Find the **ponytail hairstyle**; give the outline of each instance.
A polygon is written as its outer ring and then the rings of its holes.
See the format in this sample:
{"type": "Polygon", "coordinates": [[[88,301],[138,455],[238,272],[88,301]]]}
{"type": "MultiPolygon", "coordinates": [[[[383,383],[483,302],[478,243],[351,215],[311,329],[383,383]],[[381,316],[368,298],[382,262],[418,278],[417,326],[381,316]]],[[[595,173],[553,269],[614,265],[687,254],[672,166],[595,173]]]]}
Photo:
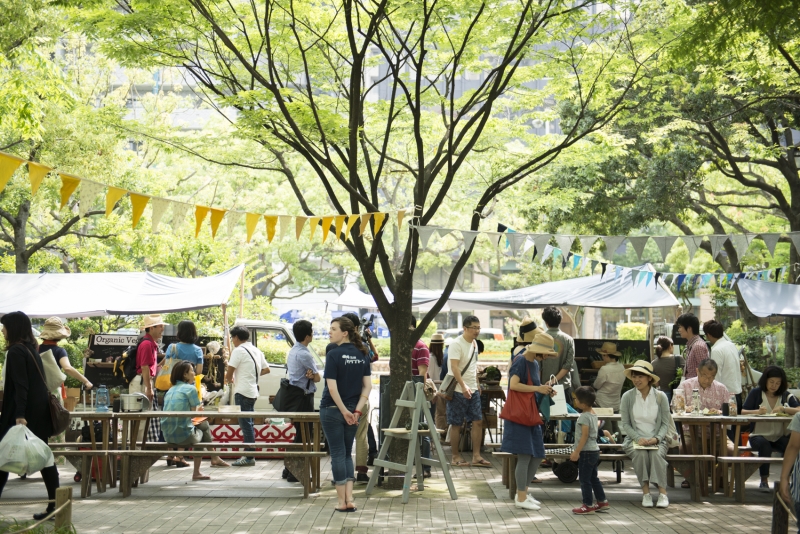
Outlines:
{"type": "Polygon", "coordinates": [[[368,354],[368,350],[363,343],[360,337],[356,331],[354,323],[349,319],[345,317],[340,317],[332,320],[330,324],[337,323],[341,331],[348,333],[348,341],[352,343],[361,352],[366,355],[368,354]]]}
{"type": "Polygon", "coordinates": [[[673,341],[671,338],[664,336],[660,336],[656,341],[655,346],[655,350],[657,357],[661,357],[664,350],[667,350],[673,346],[673,341]]]}

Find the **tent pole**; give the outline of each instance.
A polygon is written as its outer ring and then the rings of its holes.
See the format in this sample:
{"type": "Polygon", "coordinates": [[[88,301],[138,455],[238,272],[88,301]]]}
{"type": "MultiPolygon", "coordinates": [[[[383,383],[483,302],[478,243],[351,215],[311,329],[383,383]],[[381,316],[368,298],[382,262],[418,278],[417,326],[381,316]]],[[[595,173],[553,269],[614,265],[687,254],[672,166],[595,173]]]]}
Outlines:
{"type": "Polygon", "coordinates": [[[240,281],[240,290],[239,311],[238,318],[244,318],[244,295],[245,273],[245,269],[242,270],[240,281]]]}
{"type": "Polygon", "coordinates": [[[230,355],[231,351],[230,344],[230,337],[228,321],[227,316],[227,304],[223,303],[221,306],[223,317],[223,346],[227,349],[227,353],[230,355]]]}

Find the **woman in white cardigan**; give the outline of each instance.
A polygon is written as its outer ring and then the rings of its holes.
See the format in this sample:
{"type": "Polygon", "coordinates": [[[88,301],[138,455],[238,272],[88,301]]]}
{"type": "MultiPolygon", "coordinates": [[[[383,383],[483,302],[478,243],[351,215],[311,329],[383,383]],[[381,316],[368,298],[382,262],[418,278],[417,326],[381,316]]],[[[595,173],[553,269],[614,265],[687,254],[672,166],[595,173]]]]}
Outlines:
{"type": "Polygon", "coordinates": [[[626,436],[623,446],[624,452],[631,458],[634,470],[643,492],[642,507],[653,507],[653,500],[650,494],[650,482],[656,483],[660,493],[655,507],[666,508],[669,504],[666,490],[667,480],[667,463],[666,458],[668,447],[667,435],[671,419],[669,403],[665,394],[655,388],[660,378],[653,371],[652,364],[640,359],[632,367],[625,370],[625,374],[633,383],[635,387],[627,391],[621,398],[620,410],[622,429],[626,436]]]}

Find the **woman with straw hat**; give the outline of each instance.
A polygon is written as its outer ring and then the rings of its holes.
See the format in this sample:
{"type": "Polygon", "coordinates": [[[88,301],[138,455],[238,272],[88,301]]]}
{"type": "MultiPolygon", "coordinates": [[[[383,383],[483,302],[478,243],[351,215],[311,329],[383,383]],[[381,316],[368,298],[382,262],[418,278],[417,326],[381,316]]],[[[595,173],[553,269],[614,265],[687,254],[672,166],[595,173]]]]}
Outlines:
{"type": "Polygon", "coordinates": [[[525,352],[525,348],[532,343],[537,333],[541,333],[544,331],[537,326],[535,322],[530,317],[525,317],[520,324],[518,336],[514,340],[514,344],[511,351],[511,359],[512,361],[518,356],[525,352]]]}
{"type": "Polygon", "coordinates": [[[622,430],[626,435],[622,450],[631,458],[634,470],[643,492],[642,507],[653,508],[653,500],[650,494],[650,482],[654,483],[658,486],[659,494],[656,507],[665,508],[669,505],[666,489],[667,479],[667,463],[666,458],[669,442],[666,438],[671,422],[669,403],[665,394],[656,389],[660,378],[654,373],[651,363],[641,359],[623,372],[633,382],[634,388],[629,390],[622,396],[620,410],[622,430]]]}
{"type": "MultiPolygon", "coordinates": [[[[599,369],[593,386],[596,391],[596,405],[603,408],[612,408],[615,413],[619,413],[621,391],[625,381],[624,366],[619,363],[618,359],[622,354],[618,351],[616,343],[610,342],[604,342],[602,346],[596,350],[601,355],[605,365],[599,369]]],[[[616,421],[606,421],[612,434],[619,431],[619,426],[616,421]]]]}
{"type": "MultiPolygon", "coordinates": [[[[545,457],[542,426],[525,426],[506,419],[504,429],[501,451],[518,455],[515,474],[517,485],[517,496],[515,500],[515,507],[534,511],[540,509],[540,502],[527,494],[528,485],[534,480],[538,468],[545,457]]],[[[553,388],[548,385],[541,385],[539,363],[544,357],[556,355],[553,338],[544,332],[536,334],[522,355],[516,357],[508,371],[509,381],[509,395],[511,390],[523,393],[534,392],[549,395],[553,395],[553,388]],[[529,377],[533,385],[528,385],[529,377]]]]}
{"type": "Polygon", "coordinates": [[[39,345],[39,355],[43,354],[50,350],[55,360],[55,361],[64,374],[77,380],[82,383],[87,390],[92,388],[93,384],[83,375],[71,366],[66,349],[58,345],[59,341],[67,338],[71,335],[71,331],[69,327],[63,323],[61,319],[57,317],[50,317],[45,321],[44,325],[41,329],[39,336],[42,340],[42,344],[39,345]]]}

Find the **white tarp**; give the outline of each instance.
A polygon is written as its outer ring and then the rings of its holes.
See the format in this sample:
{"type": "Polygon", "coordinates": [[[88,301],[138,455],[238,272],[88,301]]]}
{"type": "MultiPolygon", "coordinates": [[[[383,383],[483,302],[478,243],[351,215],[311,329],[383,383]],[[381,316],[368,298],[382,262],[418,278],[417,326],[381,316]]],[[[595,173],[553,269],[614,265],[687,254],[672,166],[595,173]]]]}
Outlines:
{"type": "MultiPolygon", "coordinates": [[[[632,281],[633,270],[624,270],[617,278],[615,270],[611,268],[603,275],[581,277],[512,290],[483,292],[452,292],[446,305],[454,311],[526,309],[550,306],[579,306],[605,308],[640,308],[676,307],[681,304],[661,280],[655,284],[655,271],[650,263],[633,269],[642,272],[650,272],[654,276],[648,285],[644,279],[634,285],[632,281]]],[[[377,307],[372,297],[351,286],[332,304],[363,308],[377,307]]],[[[412,306],[429,309],[442,293],[438,290],[414,290],[412,306]]]]}
{"type": "Polygon", "coordinates": [[[800,286],[792,284],[784,284],[772,282],[741,279],[736,284],[748,309],[757,317],[767,317],[775,315],[782,316],[800,316],[800,286]]]}
{"type": "Polygon", "coordinates": [[[66,318],[113,315],[134,315],[186,311],[218,306],[226,302],[238,282],[244,266],[240,265],[218,275],[203,278],[187,279],[171,277],[148,272],[130,273],[56,273],[34,274],[0,274],[0,315],[14,311],[22,311],[31,317],[44,317],[57,316],[66,318]]]}

